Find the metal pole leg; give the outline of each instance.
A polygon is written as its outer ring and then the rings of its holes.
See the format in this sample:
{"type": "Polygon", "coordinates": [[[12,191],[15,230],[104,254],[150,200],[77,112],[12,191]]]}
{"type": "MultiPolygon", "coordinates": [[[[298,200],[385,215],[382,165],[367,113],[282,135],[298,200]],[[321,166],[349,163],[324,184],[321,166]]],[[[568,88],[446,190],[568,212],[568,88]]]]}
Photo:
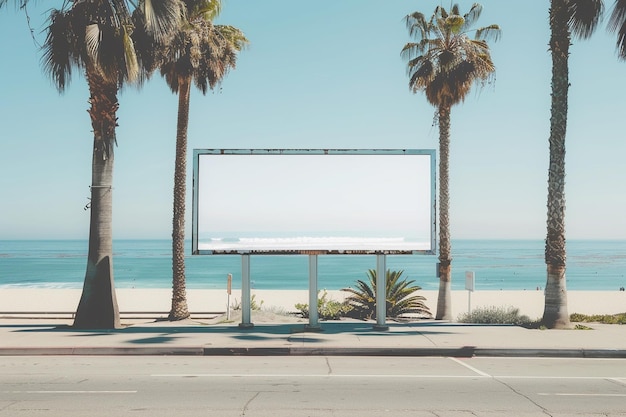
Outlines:
{"type": "Polygon", "coordinates": [[[239,327],[244,328],[251,328],[255,325],[251,321],[251,302],[250,279],[250,254],[242,254],[242,291],[241,295],[242,321],[239,325],[239,327]]]}
{"type": "Polygon", "coordinates": [[[318,282],[318,255],[314,254],[310,254],[309,257],[309,324],[305,326],[305,330],[310,331],[321,331],[321,328],[319,324],[319,314],[317,306],[318,304],[318,290],[317,286],[318,282]]]}
{"type": "Polygon", "coordinates": [[[377,254],[377,266],[376,289],[376,325],[374,325],[374,330],[388,330],[389,328],[386,324],[386,254],[377,254]]]}

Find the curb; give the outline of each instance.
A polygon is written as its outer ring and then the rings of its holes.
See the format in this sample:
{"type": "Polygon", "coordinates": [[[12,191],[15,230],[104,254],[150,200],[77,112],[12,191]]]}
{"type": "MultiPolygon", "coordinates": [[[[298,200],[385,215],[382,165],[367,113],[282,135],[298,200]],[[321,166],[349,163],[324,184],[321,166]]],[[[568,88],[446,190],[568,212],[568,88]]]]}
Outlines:
{"type": "Polygon", "coordinates": [[[481,357],[539,357],[562,358],[626,358],[626,350],[622,349],[586,349],[582,348],[578,349],[527,349],[506,349],[498,348],[494,349],[490,348],[476,348],[474,352],[474,356],[481,357]]]}
{"type": "Polygon", "coordinates": [[[160,347],[50,347],[22,348],[17,347],[13,348],[0,348],[0,356],[68,356],[72,355],[79,356],[203,356],[203,347],[178,347],[174,348],[160,347]]]}
{"type": "Polygon", "coordinates": [[[287,356],[389,356],[420,357],[431,356],[473,357],[473,348],[469,347],[453,348],[381,348],[383,347],[368,348],[330,347],[326,348],[312,347],[313,348],[303,347],[265,348],[254,347],[254,348],[210,348],[204,348],[204,356],[276,356],[280,355],[287,356]]]}
{"type": "Polygon", "coordinates": [[[535,357],[558,358],[626,358],[626,350],[620,349],[532,349],[478,348],[469,346],[456,348],[365,348],[334,347],[324,348],[290,347],[215,347],[192,346],[188,347],[58,347],[28,347],[0,348],[0,356],[156,356],[354,356],[419,357],[535,357]]]}

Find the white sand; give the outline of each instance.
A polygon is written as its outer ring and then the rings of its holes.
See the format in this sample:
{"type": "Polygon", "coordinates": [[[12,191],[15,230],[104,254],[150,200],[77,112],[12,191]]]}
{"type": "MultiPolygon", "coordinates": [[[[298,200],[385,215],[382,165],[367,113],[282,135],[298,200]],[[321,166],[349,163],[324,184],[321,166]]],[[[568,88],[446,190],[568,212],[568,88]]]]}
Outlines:
{"type": "MultiPolygon", "coordinates": [[[[10,289],[2,288],[0,292],[0,314],[10,312],[74,312],[80,301],[81,289],[10,289]]],[[[544,302],[543,291],[476,291],[471,294],[471,308],[498,306],[519,308],[521,314],[527,315],[532,319],[540,318],[543,314],[544,302]]],[[[612,314],[626,312],[626,292],[614,291],[568,291],[568,308],[570,313],[597,314],[612,314]]],[[[116,289],[118,304],[121,312],[156,312],[167,314],[171,305],[171,289],[116,289]]],[[[263,302],[262,307],[295,311],[295,303],[308,303],[308,290],[252,290],[256,303],[263,302]]],[[[225,290],[187,289],[189,311],[194,312],[222,312],[226,310],[228,297],[225,290]]],[[[455,318],[468,311],[468,305],[470,298],[467,291],[452,291],[452,313],[455,318]]],[[[434,314],[436,310],[437,298],[437,291],[419,291],[426,299],[426,304],[434,314]]],[[[340,302],[348,294],[341,291],[327,291],[330,298],[340,302]]],[[[230,300],[231,306],[241,302],[240,290],[233,290],[230,300]]]]}

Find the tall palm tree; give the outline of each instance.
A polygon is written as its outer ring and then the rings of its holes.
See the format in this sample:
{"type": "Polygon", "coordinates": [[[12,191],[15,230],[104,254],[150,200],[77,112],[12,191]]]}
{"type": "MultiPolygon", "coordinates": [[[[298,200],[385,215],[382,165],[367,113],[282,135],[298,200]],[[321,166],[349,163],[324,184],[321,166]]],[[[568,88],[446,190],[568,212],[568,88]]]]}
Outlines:
{"type": "Polygon", "coordinates": [[[550,48],[552,60],[551,107],[549,145],[550,151],[548,181],[547,214],[547,232],[545,248],[545,260],[547,267],[547,277],[543,318],[543,324],[549,328],[564,328],[570,325],[567,303],[566,280],[565,208],[565,144],[567,121],[569,80],[568,57],[572,34],[578,38],[585,39],[591,36],[597,26],[603,11],[603,0],[551,0],[549,21],[551,33],[550,40],[550,48]]]}
{"type": "Polygon", "coordinates": [[[496,24],[473,30],[475,37],[470,39],[469,34],[482,12],[482,6],[474,3],[468,13],[461,15],[459,6],[455,4],[448,13],[443,7],[438,6],[429,21],[421,12],[415,12],[407,16],[405,20],[410,36],[415,38],[415,42],[407,43],[402,50],[402,55],[408,62],[409,86],[413,92],[424,91],[428,102],[437,108],[436,116],[439,124],[439,178],[440,182],[439,199],[439,272],[440,282],[436,316],[437,320],[451,320],[451,248],[449,214],[449,165],[450,119],[452,106],[463,101],[475,82],[481,86],[490,81],[495,71],[487,41],[499,39],[501,31],[496,24]]]}
{"type": "Polygon", "coordinates": [[[173,281],[172,303],[169,315],[169,320],[180,320],[189,317],[186,295],[185,260],[184,251],[185,227],[186,170],[187,148],[187,134],[189,115],[190,92],[192,83],[204,94],[210,89],[214,89],[223,79],[230,69],[236,66],[237,54],[249,42],[243,33],[235,27],[222,25],[214,25],[211,20],[220,12],[220,0],[184,0],[187,16],[187,20],[157,54],[155,63],[160,66],[162,75],[173,92],[178,94],[178,108],[173,203],[172,259],[173,281]]]}
{"type": "Polygon", "coordinates": [[[626,0],[616,0],[614,4],[609,23],[609,30],[617,33],[617,43],[618,55],[622,60],[626,60],[626,0]]]}
{"type": "Polygon", "coordinates": [[[139,67],[132,35],[139,21],[145,23],[145,32],[159,40],[179,25],[183,10],[178,0],[140,0],[137,4],[124,0],[76,0],[65,2],[62,8],[51,10],[46,40],[43,49],[43,67],[50,75],[60,92],[64,91],[70,81],[73,68],[83,70],[89,87],[89,110],[93,131],[92,177],[90,207],[90,223],[88,257],[83,289],[73,325],[79,328],[120,328],[119,312],[114,287],[112,249],[112,188],[118,105],[117,94],[122,85],[138,79],[139,67]]]}

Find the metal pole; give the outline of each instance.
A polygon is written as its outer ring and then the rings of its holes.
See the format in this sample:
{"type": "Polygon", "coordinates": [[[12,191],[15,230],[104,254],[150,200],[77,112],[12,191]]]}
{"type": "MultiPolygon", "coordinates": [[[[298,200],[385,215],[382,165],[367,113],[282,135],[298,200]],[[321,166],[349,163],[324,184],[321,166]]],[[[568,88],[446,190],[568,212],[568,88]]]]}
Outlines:
{"type": "Polygon", "coordinates": [[[251,303],[250,280],[250,254],[242,254],[242,291],[241,295],[242,299],[241,303],[242,313],[242,321],[239,325],[239,327],[246,328],[250,328],[254,326],[251,321],[251,303]]]}
{"type": "Polygon", "coordinates": [[[376,319],[377,323],[374,327],[375,330],[388,330],[389,328],[386,324],[386,254],[377,254],[377,265],[376,288],[376,319]]]}
{"type": "Polygon", "coordinates": [[[466,271],[465,274],[465,287],[467,291],[468,289],[468,317],[471,313],[471,293],[474,291],[475,287],[475,273],[472,271],[466,271]]]}
{"type": "Polygon", "coordinates": [[[227,319],[229,322],[231,316],[230,311],[230,306],[231,304],[230,299],[232,291],[232,274],[229,273],[227,276],[227,319]]]}
{"type": "Polygon", "coordinates": [[[319,322],[319,314],[317,306],[318,304],[318,290],[317,286],[318,282],[318,254],[310,254],[309,257],[309,324],[304,328],[309,331],[320,331],[321,329],[319,322]]]}

